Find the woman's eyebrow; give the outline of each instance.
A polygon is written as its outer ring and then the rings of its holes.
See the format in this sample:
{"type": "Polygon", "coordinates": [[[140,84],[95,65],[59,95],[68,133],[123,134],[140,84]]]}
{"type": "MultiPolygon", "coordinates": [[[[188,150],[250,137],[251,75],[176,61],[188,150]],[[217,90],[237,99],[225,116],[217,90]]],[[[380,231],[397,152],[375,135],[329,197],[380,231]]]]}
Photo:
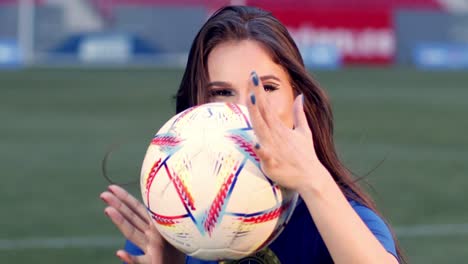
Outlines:
{"type": "Polygon", "coordinates": [[[226,87],[230,87],[232,86],[231,83],[227,82],[219,81],[215,81],[213,82],[209,82],[206,87],[209,88],[214,87],[212,86],[226,87]]]}
{"type": "Polygon", "coordinates": [[[277,77],[274,75],[263,75],[265,76],[261,76],[260,79],[263,81],[271,79],[275,80],[279,82],[281,82],[281,80],[277,77]]]}
{"type": "MultiPolygon", "coordinates": [[[[206,87],[209,88],[214,87],[212,86],[223,87],[231,87],[232,85],[231,83],[222,81],[215,81],[213,82],[209,82],[206,87]]],[[[282,81],[277,77],[274,75],[265,75],[260,77],[260,79],[263,81],[272,79],[277,81],[280,82],[282,81]]]]}

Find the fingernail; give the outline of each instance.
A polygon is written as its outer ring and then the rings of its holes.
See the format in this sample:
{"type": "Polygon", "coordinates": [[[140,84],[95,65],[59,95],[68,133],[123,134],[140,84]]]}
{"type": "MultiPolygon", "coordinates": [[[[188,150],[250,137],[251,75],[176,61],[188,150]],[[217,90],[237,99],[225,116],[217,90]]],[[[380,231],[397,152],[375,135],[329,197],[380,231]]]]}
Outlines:
{"type": "Polygon", "coordinates": [[[301,94],[302,98],[302,103],[304,106],[305,101],[304,96],[305,95],[301,94]]]}
{"type": "Polygon", "coordinates": [[[113,188],[114,185],[109,185],[107,189],[109,190],[107,191],[111,191],[109,192],[114,193],[113,188]]]}
{"type": "Polygon", "coordinates": [[[257,86],[259,85],[259,79],[257,74],[254,70],[252,73],[252,80],[254,85],[257,86]]]}
{"type": "Polygon", "coordinates": [[[258,149],[256,150],[260,149],[260,147],[259,143],[256,143],[255,145],[255,149],[258,149]]]}
{"type": "Polygon", "coordinates": [[[251,102],[254,106],[255,105],[256,101],[255,95],[252,93],[250,96],[251,102]]]}

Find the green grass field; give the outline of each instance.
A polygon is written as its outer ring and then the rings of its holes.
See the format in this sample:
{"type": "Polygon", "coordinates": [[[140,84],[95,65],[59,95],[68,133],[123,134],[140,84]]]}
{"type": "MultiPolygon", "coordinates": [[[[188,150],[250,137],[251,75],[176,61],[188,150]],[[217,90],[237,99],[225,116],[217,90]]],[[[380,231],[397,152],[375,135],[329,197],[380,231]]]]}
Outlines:
{"type": "MultiPolygon", "coordinates": [[[[182,74],[181,70],[141,69],[88,70],[66,69],[37,69],[33,70],[0,72],[0,202],[1,206],[0,235],[0,263],[118,263],[113,252],[123,239],[102,212],[104,207],[97,195],[108,186],[100,173],[100,162],[110,145],[120,143],[120,148],[110,157],[110,174],[118,181],[138,181],[140,164],[151,136],[172,114],[175,105],[172,98],[182,74]]],[[[372,193],[383,213],[395,228],[411,263],[465,263],[468,256],[468,120],[468,72],[420,72],[409,69],[382,69],[354,68],[336,72],[319,72],[315,74],[320,83],[328,90],[335,110],[337,147],[344,162],[358,175],[364,175],[384,160],[367,178],[374,188],[372,193]]],[[[138,196],[138,183],[130,189],[138,196]]]]}

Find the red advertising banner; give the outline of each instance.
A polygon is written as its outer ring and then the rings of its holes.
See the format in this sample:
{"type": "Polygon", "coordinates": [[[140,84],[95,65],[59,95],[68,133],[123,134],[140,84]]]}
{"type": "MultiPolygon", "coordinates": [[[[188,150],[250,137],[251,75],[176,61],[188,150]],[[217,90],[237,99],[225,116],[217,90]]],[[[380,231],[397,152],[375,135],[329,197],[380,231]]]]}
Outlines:
{"type": "Polygon", "coordinates": [[[395,55],[396,46],[395,35],[392,19],[391,10],[370,10],[348,9],[344,10],[330,9],[302,8],[304,9],[265,8],[273,13],[286,26],[300,48],[306,48],[315,44],[332,44],[336,46],[343,56],[344,64],[388,64],[392,63],[395,55]]]}

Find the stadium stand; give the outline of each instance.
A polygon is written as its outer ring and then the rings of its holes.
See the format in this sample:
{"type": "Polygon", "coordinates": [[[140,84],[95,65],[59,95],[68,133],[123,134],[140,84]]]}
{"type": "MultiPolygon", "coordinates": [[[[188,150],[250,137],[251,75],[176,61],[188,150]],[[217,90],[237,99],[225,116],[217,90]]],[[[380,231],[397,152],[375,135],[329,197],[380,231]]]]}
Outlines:
{"type": "MultiPolygon", "coordinates": [[[[41,52],[47,51],[61,39],[65,37],[67,32],[64,26],[63,19],[63,15],[60,9],[56,7],[44,4],[44,1],[35,1],[37,5],[35,9],[34,38],[34,46],[36,51],[41,52]]],[[[16,39],[18,34],[18,8],[17,1],[9,0],[0,0],[0,38],[9,39],[16,39]]]]}
{"type": "Polygon", "coordinates": [[[160,49],[170,53],[176,53],[187,52],[194,37],[205,20],[207,12],[205,8],[196,6],[190,7],[173,7],[165,6],[153,7],[131,6],[119,7],[115,7],[113,23],[111,27],[114,31],[127,32],[134,34],[148,41],[160,49]]]}
{"type": "MultiPolygon", "coordinates": [[[[372,12],[377,12],[387,11],[393,13],[399,10],[463,11],[464,3],[468,7],[467,0],[277,0],[273,1],[269,0],[66,0],[32,0],[36,4],[34,22],[34,48],[35,52],[44,54],[56,51],[63,47],[73,39],[85,39],[87,35],[96,33],[105,35],[114,34],[128,35],[129,39],[135,39],[149,49],[163,53],[172,54],[179,54],[186,53],[194,36],[209,14],[221,6],[232,4],[242,4],[258,6],[268,10],[293,10],[297,9],[324,10],[361,10],[372,12]]],[[[18,6],[19,0],[0,0],[0,39],[15,39],[18,35],[18,6]]]]}
{"type": "Polygon", "coordinates": [[[443,9],[443,6],[440,1],[434,0],[316,0],[312,1],[302,0],[297,1],[283,0],[270,1],[266,0],[248,0],[247,4],[259,6],[266,8],[269,6],[274,7],[285,7],[290,8],[309,7],[333,9],[333,8],[346,9],[353,9],[357,8],[362,9],[387,9],[406,8],[443,9]]]}
{"type": "Polygon", "coordinates": [[[10,39],[16,38],[17,34],[17,10],[16,6],[4,5],[5,6],[0,6],[0,37],[5,38],[12,38],[10,39]]]}
{"type": "Polygon", "coordinates": [[[97,9],[103,14],[107,16],[112,15],[113,8],[120,6],[138,6],[165,6],[203,6],[210,9],[214,9],[227,4],[243,4],[259,6],[268,9],[268,7],[278,7],[289,8],[306,7],[329,8],[337,8],[382,9],[408,8],[439,9],[444,9],[448,2],[457,2],[453,0],[311,0],[299,0],[295,1],[289,0],[248,0],[240,1],[218,0],[208,1],[210,0],[123,0],[115,0],[111,1],[105,0],[92,0],[97,9]]]}

